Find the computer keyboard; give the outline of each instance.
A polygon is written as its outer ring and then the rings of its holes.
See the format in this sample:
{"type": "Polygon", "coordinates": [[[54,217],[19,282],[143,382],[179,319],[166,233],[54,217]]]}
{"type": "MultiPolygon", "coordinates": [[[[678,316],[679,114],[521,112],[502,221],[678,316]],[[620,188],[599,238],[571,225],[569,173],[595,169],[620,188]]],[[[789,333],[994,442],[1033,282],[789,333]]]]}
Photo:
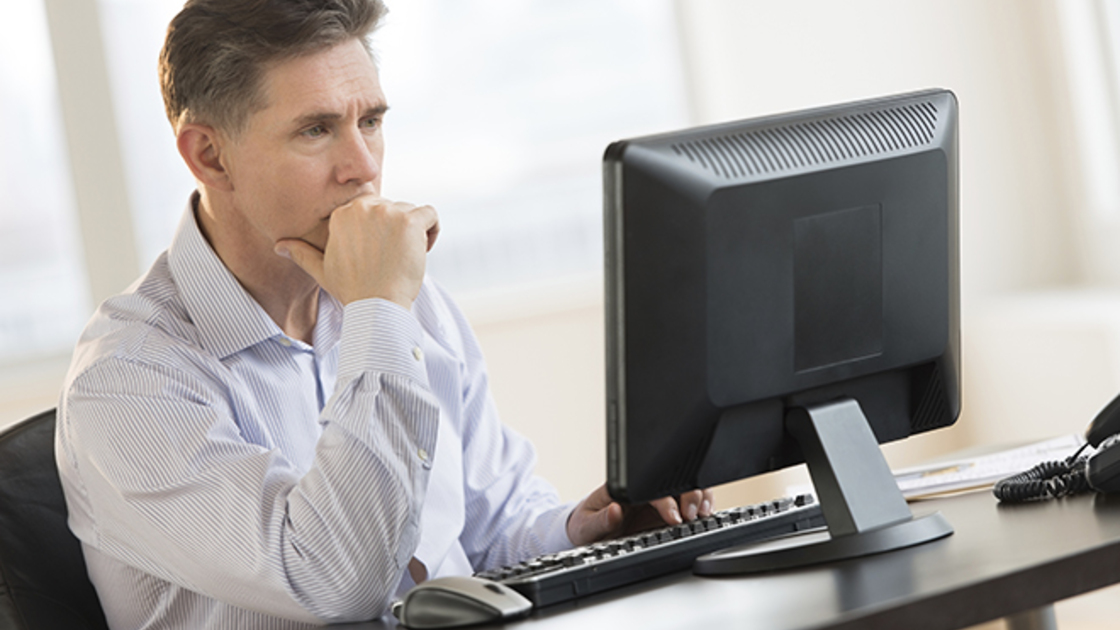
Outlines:
{"type": "Polygon", "coordinates": [[[478,573],[478,577],[500,582],[521,593],[537,607],[551,605],[690,568],[698,556],[728,547],[775,538],[787,534],[826,525],[820,507],[809,494],[721,511],[703,519],[647,531],[627,537],[597,543],[531,559],[514,566],[497,568],[478,573]]]}

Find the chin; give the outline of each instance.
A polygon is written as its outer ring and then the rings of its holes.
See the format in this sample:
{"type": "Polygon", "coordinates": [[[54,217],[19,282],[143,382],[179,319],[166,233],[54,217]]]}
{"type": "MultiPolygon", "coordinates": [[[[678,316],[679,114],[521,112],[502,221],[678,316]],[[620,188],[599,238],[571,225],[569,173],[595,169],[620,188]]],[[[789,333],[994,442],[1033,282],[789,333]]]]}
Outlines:
{"type": "Polygon", "coordinates": [[[299,237],[302,240],[315,247],[321,251],[325,250],[329,237],[329,231],[325,222],[320,228],[317,228],[299,237]]]}

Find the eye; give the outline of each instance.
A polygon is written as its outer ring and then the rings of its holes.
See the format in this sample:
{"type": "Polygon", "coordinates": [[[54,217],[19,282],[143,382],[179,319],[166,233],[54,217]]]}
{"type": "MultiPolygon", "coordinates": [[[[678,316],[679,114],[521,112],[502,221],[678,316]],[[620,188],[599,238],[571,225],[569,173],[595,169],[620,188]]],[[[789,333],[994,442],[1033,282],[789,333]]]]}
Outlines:
{"type": "Polygon", "coordinates": [[[317,138],[321,137],[326,134],[327,131],[324,125],[316,125],[303,131],[302,134],[307,137],[312,138],[317,138]]]}
{"type": "Polygon", "coordinates": [[[358,125],[363,129],[368,130],[372,130],[376,129],[380,126],[381,122],[381,116],[372,116],[362,119],[358,125]]]}

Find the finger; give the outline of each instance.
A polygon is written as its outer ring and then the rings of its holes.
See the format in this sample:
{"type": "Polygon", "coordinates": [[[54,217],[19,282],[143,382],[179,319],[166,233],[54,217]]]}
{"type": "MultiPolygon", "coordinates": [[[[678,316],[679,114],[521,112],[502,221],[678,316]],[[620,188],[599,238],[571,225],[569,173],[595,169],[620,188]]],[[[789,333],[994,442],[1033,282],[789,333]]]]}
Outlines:
{"type": "Polygon", "coordinates": [[[710,489],[703,489],[703,498],[701,502],[699,513],[700,516],[705,518],[712,515],[715,503],[714,498],[714,492],[710,489]]]}
{"type": "Polygon", "coordinates": [[[701,490],[694,490],[681,495],[679,501],[681,512],[685,520],[690,521],[695,520],[699,514],[703,496],[701,490]]]}
{"type": "Polygon", "coordinates": [[[608,507],[614,502],[609,493],[606,484],[603,484],[590,493],[585,499],[582,506],[589,511],[598,511],[608,507]]]}
{"type": "Polygon", "coordinates": [[[583,545],[591,543],[616,534],[621,527],[624,515],[621,506],[613,502],[603,508],[596,510],[588,509],[586,505],[578,507],[571,515],[569,526],[569,537],[574,544],[583,545]]]}
{"type": "Polygon", "coordinates": [[[594,525],[594,539],[598,540],[613,535],[622,523],[623,517],[623,510],[619,504],[612,502],[605,508],[599,511],[595,514],[594,525]]]}
{"type": "Polygon", "coordinates": [[[313,246],[299,239],[285,239],[278,242],[274,248],[275,253],[290,259],[306,272],[313,277],[320,286],[324,285],[323,253],[313,246]]]}
{"type": "Polygon", "coordinates": [[[437,222],[435,226],[429,229],[427,235],[428,240],[427,251],[431,251],[438,237],[440,230],[439,224],[437,222]]]}
{"type": "Polygon", "coordinates": [[[582,521],[578,529],[578,540],[572,540],[578,545],[583,545],[598,541],[613,535],[619,527],[623,518],[622,508],[615,502],[602,509],[591,512],[584,512],[582,521]]]}
{"type": "Polygon", "coordinates": [[[663,498],[652,501],[648,504],[656,510],[664,522],[673,525],[679,524],[683,522],[682,516],[676,500],[672,497],[663,497],[663,498]]]}
{"type": "Polygon", "coordinates": [[[427,251],[431,251],[439,235],[440,229],[438,214],[432,206],[419,206],[413,210],[421,217],[422,225],[426,231],[427,243],[427,251]]]}
{"type": "MultiPolygon", "coordinates": [[[[600,513],[608,510],[612,503],[606,488],[605,484],[592,491],[569,515],[567,527],[569,539],[577,545],[588,544],[602,527],[595,524],[595,519],[600,518],[600,513]]],[[[621,507],[619,511],[621,515],[621,507]]]]}

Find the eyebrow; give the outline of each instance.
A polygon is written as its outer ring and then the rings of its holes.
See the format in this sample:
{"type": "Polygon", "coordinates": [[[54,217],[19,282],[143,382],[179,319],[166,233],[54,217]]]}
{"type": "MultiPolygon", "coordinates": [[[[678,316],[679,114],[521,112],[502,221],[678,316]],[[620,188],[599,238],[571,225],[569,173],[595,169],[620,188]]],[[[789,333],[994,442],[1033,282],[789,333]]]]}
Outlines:
{"type": "MultiPolygon", "coordinates": [[[[331,112],[316,112],[300,116],[295,119],[295,126],[300,127],[317,123],[333,122],[343,118],[342,114],[331,112]]],[[[363,119],[376,116],[382,116],[389,110],[389,106],[385,104],[381,104],[368,109],[359,117],[363,119]]]]}

